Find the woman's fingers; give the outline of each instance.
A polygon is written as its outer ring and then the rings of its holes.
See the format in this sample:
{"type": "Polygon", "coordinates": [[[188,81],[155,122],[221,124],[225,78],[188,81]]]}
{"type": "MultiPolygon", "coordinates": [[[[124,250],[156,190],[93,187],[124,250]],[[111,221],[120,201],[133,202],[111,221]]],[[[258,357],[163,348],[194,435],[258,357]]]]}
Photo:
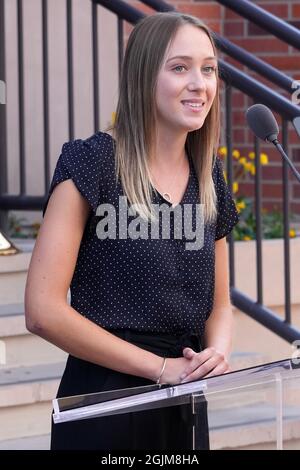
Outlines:
{"type": "Polygon", "coordinates": [[[200,378],[208,376],[210,374],[215,375],[224,373],[228,368],[228,364],[223,354],[219,352],[213,348],[207,348],[199,353],[195,353],[191,359],[189,365],[181,376],[180,378],[182,383],[199,379],[200,378]],[[214,370],[218,367],[217,372],[214,370]]]}
{"type": "Polygon", "coordinates": [[[219,364],[208,374],[203,377],[204,378],[206,378],[214,376],[219,375],[226,373],[230,371],[226,363],[224,362],[220,364],[219,364]]]}
{"type": "MultiPolygon", "coordinates": [[[[215,351],[211,350],[211,348],[206,348],[206,349],[199,353],[195,353],[190,360],[190,361],[187,367],[184,371],[180,378],[183,379],[188,376],[196,370],[194,369],[196,369],[203,364],[208,360],[214,355],[215,351]]],[[[209,371],[205,372],[208,373],[209,371]]]]}
{"type": "Polygon", "coordinates": [[[183,349],[183,356],[188,359],[190,359],[195,355],[197,354],[194,350],[188,347],[187,347],[183,349]]]}

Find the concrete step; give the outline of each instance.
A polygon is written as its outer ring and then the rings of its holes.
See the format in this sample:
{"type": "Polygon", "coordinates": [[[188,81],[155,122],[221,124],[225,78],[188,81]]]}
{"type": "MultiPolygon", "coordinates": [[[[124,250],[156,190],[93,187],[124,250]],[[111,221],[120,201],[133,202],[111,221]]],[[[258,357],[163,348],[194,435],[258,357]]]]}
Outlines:
{"type": "Polygon", "coordinates": [[[52,400],[56,395],[58,386],[66,363],[61,363],[45,364],[23,367],[2,368],[0,371],[0,422],[5,424],[5,426],[0,426],[0,441],[44,434],[49,434],[50,430],[51,420],[52,400]]]}
{"type": "Polygon", "coordinates": [[[16,254],[4,256],[0,256],[0,283],[1,287],[0,294],[0,305],[5,304],[22,303],[24,299],[24,294],[28,269],[35,240],[25,240],[11,239],[11,241],[22,251],[16,254]]]}
{"type": "Polygon", "coordinates": [[[29,437],[25,437],[17,439],[11,439],[0,442],[0,450],[50,450],[50,434],[45,434],[47,435],[42,435],[29,437]]]}
{"type": "Polygon", "coordinates": [[[267,363],[267,362],[271,362],[269,357],[267,354],[263,354],[259,352],[245,351],[233,351],[231,355],[229,363],[232,371],[235,371],[252,367],[267,363]]]}
{"type": "Polygon", "coordinates": [[[22,303],[12,303],[14,304],[0,305],[0,367],[15,366],[20,366],[58,362],[66,360],[66,353],[48,342],[39,337],[28,332],[25,325],[24,306],[22,303]]]}
{"type": "MultiPolygon", "coordinates": [[[[249,448],[253,450],[266,449],[276,449],[277,444],[276,411],[274,406],[264,403],[259,404],[246,405],[236,408],[215,410],[209,414],[210,436],[210,444],[212,450],[227,449],[236,449],[241,450],[249,448]]],[[[283,433],[283,449],[300,449],[300,404],[298,400],[298,404],[290,406],[284,406],[283,433]]]]}

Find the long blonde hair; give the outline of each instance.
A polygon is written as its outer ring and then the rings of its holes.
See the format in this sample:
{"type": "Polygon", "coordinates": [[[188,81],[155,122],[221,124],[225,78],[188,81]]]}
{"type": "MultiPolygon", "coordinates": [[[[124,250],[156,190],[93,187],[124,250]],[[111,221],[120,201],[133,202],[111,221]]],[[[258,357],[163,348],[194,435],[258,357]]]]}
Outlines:
{"type": "MultiPolygon", "coordinates": [[[[124,193],[130,204],[134,204],[140,216],[147,220],[156,220],[151,206],[152,200],[152,188],[148,161],[153,145],[156,127],[155,98],[157,77],[160,69],[168,46],[181,26],[188,24],[198,27],[206,33],[210,40],[216,55],[216,48],[210,31],[206,25],[196,17],[176,12],[159,13],[146,17],[136,24],[129,38],[122,67],[119,96],[114,124],[107,129],[112,131],[112,135],[115,141],[116,183],[120,177],[124,193]]],[[[188,133],[185,145],[187,151],[192,158],[199,182],[199,203],[203,204],[205,222],[212,222],[216,216],[216,195],[212,177],[212,167],[219,140],[220,122],[219,82],[215,99],[202,127],[188,133]]]]}

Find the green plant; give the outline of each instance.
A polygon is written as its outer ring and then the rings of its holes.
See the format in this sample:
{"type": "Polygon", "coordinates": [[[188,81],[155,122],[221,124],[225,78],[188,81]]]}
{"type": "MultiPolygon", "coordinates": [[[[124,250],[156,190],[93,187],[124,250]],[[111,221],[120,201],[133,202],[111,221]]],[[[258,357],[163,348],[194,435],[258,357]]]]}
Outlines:
{"type": "MultiPolygon", "coordinates": [[[[253,198],[245,197],[240,190],[239,183],[247,178],[248,173],[250,180],[255,174],[256,170],[254,161],[255,157],[254,152],[249,152],[247,157],[241,155],[239,150],[233,150],[232,155],[234,159],[233,189],[233,195],[240,218],[240,222],[235,226],[233,232],[235,240],[252,240],[256,238],[256,223],[253,198]]],[[[282,238],[284,234],[283,213],[276,208],[272,212],[262,208],[262,238],[267,239],[282,238]]],[[[227,154],[227,147],[220,147],[218,153],[221,158],[226,160],[227,154]]],[[[268,156],[264,153],[260,153],[260,159],[261,165],[268,165],[268,156]]],[[[295,228],[291,228],[288,235],[292,238],[296,236],[296,232],[295,228]]],[[[290,215],[290,221],[294,220],[294,215],[290,215]]],[[[223,173],[227,182],[226,172],[223,173]]],[[[226,161],[224,161],[224,168],[226,168],[226,161]]]]}
{"type": "MultiPolygon", "coordinates": [[[[235,227],[233,232],[235,240],[244,240],[244,241],[256,239],[256,223],[253,199],[241,196],[236,198],[236,203],[240,216],[240,223],[235,227]]],[[[284,234],[284,228],[283,213],[277,209],[270,211],[263,209],[261,214],[262,230],[262,235],[263,239],[270,239],[283,238],[284,234]]],[[[292,227],[289,232],[289,236],[293,239],[296,235],[296,230],[292,227]]],[[[295,217],[292,214],[289,218],[291,223],[295,217]]]]}
{"type": "Polygon", "coordinates": [[[31,238],[36,238],[41,224],[38,222],[36,222],[29,224],[27,219],[24,217],[18,217],[15,215],[10,215],[8,221],[9,219],[9,225],[8,232],[10,237],[26,239],[31,238]]]}

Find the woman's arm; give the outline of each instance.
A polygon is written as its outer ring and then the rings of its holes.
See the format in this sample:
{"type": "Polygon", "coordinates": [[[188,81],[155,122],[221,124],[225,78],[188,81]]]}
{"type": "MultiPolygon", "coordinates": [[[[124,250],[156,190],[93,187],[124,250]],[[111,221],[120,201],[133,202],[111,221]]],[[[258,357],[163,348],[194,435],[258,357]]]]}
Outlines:
{"type": "MultiPolygon", "coordinates": [[[[25,292],[25,307],[26,325],[29,331],[42,337],[74,356],[118,371],[154,380],[159,376],[163,362],[162,358],[121,339],[112,334],[81,315],[67,303],[67,295],[74,271],[82,237],[90,210],[87,200],[79,193],[71,178],[57,185],[50,198],[45,216],[36,241],[29,268],[25,292]]],[[[184,357],[176,359],[169,359],[170,367],[169,383],[178,383],[180,375],[189,361],[184,357]]]]}
{"type": "Polygon", "coordinates": [[[198,378],[221,374],[229,370],[228,361],[232,344],[232,339],[233,319],[229,287],[229,271],[228,250],[226,241],[226,237],[215,242],[215,285],[214,302],[212,312],[206,323],[204,338],[204,345],[205,349],[201,352],[196,354],[191,348],[184,348],[184,357],[192,359],[185,373],[181,376],[184,382],[195,380],[198,378]]]}
{"type": "Polygon", "coordinates": [[[212,347],[222,353],[228,361],[232,346],[233,318],[229,287],[229,271],[228,248],[226,241],[226,237],[225,237],[215,242],[215,289],[213,310],[206,323],[204,337],[205,347],[207,348],[212,347]]]}

